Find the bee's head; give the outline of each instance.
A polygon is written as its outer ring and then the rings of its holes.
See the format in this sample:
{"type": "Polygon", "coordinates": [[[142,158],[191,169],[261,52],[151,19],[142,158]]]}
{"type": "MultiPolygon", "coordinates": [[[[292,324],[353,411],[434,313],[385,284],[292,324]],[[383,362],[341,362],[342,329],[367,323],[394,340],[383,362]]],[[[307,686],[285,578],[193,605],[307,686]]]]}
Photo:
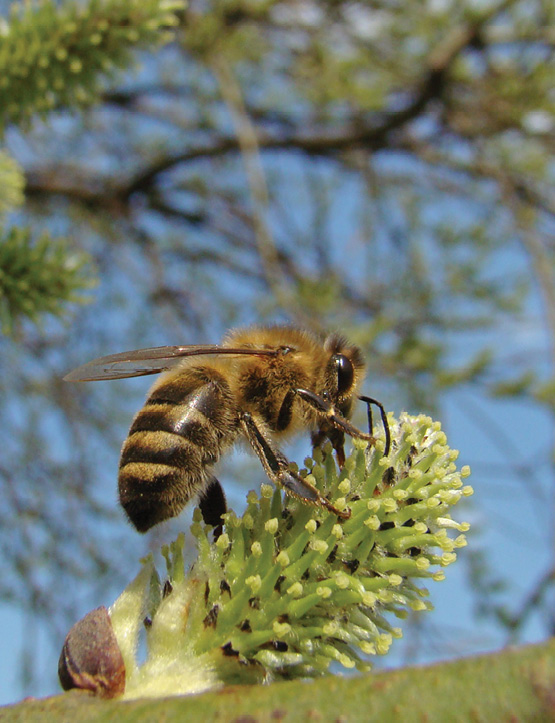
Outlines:
{"type": "Polygon", "coordinates": [[[364,377],[365,365],[361,350],[356,346],[349,344],[344,338],[337,334],[332,334],[325,339],[324,347],[329,356],[325,372],[325,390],[334,404],[341,404],[350,400],[358,388],[364,377]]]}

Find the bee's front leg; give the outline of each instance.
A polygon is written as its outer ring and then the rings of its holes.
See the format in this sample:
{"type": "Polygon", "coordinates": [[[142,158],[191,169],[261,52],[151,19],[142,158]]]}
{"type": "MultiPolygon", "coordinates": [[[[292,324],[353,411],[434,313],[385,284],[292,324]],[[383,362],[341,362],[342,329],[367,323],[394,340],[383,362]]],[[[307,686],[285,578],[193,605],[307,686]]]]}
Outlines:
{"type": "Polygon", "coordinates": [[[256,420],[249,412],[243,412],[240,416],[241,425],[247,438],[261,462],[269,478],[276,486],[283,487],[286,492],[300,499],[304,502],[325,508],[342,518],[347,519],[350,515],[350,511],[341,511],[320,494],[318,490],[305,479],[289,468],[289,461],[276,446],[262,420],[256,420]]]}
{"type": "MultiPolygon", "coordinates": [[[[324,422],[315,433],[313,432],[311,437],[313,447],[320,447],[326,439],[329,439],[336,454],[337,460],[341,469],[344,465],[345,461],[344,444],[344,433],[332,424],[324,422]]],[[[291,424],[293,409],[293,404],[297,395],[296,389],[292,389],[287,392],[284,398],[279,412],[276,427],[276,431],[284,431],[291,424]]]]}
{"type": "Polygon", "coordinates": [[[343,468],[345,461],[345,454],[344,447],[345,435],[343,431],[331,425],[321,426],[318,431],[313,433],[311,438],[313,447],[318,449],[328,439],[336,453],[337,462],[340,468],[343,468]]]}
{"type": "Polygon", "coordinates": [[[331,425],[336,428],[352,437],[366,440],[371,444],[375,444],[376,438],[371,434],[367,434],[361,431],[342,415],[333,403],[319,395],[311,391],[301,388],[295,390],[296,394],[307,403],[331,425]]]}

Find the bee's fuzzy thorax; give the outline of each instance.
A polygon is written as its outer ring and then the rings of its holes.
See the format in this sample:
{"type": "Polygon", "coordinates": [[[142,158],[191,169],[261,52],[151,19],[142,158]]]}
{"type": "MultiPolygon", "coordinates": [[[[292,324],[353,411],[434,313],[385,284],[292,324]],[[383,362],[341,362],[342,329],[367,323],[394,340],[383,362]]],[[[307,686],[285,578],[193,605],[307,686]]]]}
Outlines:
{"type": "Polygon", "coordinates": [[[290,346],[311,349],[315,351],[323,346],[324,339],[308,330],[286,325],[261,325],[234,329],[229,331],[223,339],[223,346],[265,346],[271,348],[278,346],[290,346]]]}

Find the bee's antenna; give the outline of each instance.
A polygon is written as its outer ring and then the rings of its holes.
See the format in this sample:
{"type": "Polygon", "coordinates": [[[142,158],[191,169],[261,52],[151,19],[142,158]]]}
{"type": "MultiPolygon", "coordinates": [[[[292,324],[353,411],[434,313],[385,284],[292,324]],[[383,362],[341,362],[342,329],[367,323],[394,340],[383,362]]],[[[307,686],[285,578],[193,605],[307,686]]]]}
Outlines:
{"type": "Polygon", "coordinates": [[[358,399],[366,403],[369,429],[369,434],[373,436],[373,420],[371,406],[373,404],[378,407],[384,429],[385,439],[384,456],[388,456],[391,445],[391,434],[384,406],[377,400],[363,395],[359,395],[358,399]]]}

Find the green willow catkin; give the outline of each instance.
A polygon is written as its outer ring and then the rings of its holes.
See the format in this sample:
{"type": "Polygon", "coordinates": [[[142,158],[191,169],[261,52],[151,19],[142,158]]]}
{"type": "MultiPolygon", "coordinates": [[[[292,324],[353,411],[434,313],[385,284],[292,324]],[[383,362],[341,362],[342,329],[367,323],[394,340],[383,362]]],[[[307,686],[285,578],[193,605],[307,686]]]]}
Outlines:
{"type": "Polygon", "coordinates": [[[367,449],[357,440],[342,472],[338,471],[330,449],[314,453],[315,459],[304,460],[313,483],[339,508],[350,507],[351,517],[343,521],[325,509],[305,505],[264,484],[259,495],[249,492],[247,508],[241,517],[228,511],[224,531],[216,542],[196,509],[192,528],[199,554],[191,569],[185,572],[183,557],[184,536],[162,551],[168,567],[164,583],[160,581],[151,556],[143,561],[143,569],[110,609],[111,620],[126,666],[125,698],[193,693],[239,682],[264,682],[276,679],[315,676],[324,673],[333,660],[348,668],[369,669],[368,657],[385,654],[402,631],[392,623],[392,618],[405,618],[409,611],[430,610],[427,593],[420,580],[443,580],[443,569],[457,559],[454,550],[467,544],[463,534],[470,525],[452,520],[449,509],[473,490],[462,481],[470,473],[467,466],[458,471],[455,464],[458,453],[448,447],[440,424],[424,416],[401,415],[400,422],[390,417],[393,445],[388,458],[382,457],[383,443],[367,449]],[[146,631],[146,660],[140,664],[135,657],[141,629],[146,631]]]}

